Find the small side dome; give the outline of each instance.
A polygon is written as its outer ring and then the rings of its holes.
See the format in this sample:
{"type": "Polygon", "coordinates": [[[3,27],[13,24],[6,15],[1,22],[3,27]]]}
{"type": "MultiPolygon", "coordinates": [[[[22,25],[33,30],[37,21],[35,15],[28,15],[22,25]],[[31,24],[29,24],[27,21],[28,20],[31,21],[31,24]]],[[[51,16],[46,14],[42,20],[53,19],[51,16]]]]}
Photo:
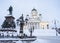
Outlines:
{"type": "Polygon", "coordinates": [[[32,10],[33,11],[37,11],[34,7],[32,10]]]}

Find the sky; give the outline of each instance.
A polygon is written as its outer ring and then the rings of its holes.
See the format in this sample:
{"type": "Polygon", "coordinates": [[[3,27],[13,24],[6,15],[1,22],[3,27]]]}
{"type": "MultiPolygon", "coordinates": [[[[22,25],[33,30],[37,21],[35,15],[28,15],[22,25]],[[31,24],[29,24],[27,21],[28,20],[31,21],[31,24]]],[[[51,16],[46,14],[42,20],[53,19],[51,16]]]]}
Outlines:
{"type": "Polygon", "coordinates": [[[13,7],[13,15],[16,19],[15,20],[19,18],[21,15],[22,14],[24,14],[24,18],[27,14],[31,15],[31,11],[34,7],[38,12],[38,14],[42,14],[42,18],[44,21],[48,21],[49,22],[52,24],[52,20],[53,22],[55,18],[56,21],[59,21],[59,22],[57,22],[59,25],[60,21],[60,4],[60,0],[0,0],[0,26],[2,24],[5,18],[4,17],[10,13],[7,11],[10,5],[13,7]]]}

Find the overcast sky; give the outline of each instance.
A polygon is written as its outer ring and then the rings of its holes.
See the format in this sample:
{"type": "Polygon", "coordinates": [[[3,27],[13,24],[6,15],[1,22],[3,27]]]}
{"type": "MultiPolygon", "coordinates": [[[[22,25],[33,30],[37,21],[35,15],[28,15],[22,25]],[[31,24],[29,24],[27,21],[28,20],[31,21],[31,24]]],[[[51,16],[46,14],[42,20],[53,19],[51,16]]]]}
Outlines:
{"type": "Polygon", "coordinates": [[[24,14],[25,17],[27,14],[31,15],[31,11],[33,8],[37,9],[38,13],[39,15],[39,13],[42,14],[42,19],[46,21],[51,21],[52,22],[55,18],[58,22],[60,19],[60,0],[0,0],[0,26],[5,18],[3,17],[6,16],[9,12],[7,10],[11,4],[12,8],[13,6],[13,15],[16,19],[19,18],[22,13],[24,14]]]}

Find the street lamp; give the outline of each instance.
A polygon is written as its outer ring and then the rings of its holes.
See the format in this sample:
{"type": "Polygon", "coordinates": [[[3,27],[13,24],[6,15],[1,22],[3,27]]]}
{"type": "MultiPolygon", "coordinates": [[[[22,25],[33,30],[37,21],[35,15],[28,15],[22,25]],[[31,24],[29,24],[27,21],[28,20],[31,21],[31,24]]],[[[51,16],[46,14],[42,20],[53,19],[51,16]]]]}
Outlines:
{"type": "Polygon", "coordinates": [[[20,26],[19,24],[20,28],[20,36],[24,36],[23,32],[23,28],[26,21],[27,24],[28,19],[26,17],[25,21],[22,13],[22,16],[18,19],[17,20],[17,25],[19,22],[20,26]]]}
{"type": "Polygon", "coordinates": [[[30,35],[30,37],[32,37],[32,33],[34,30],[34,26],[29,29],[30,35]]]}
{"type": "Polygon", "coordinates": [[[57,21],[55,19],[54,23],[56,32],[56,36],[58,36],[57,31],[57,27],[56,23],[57,21]]]}

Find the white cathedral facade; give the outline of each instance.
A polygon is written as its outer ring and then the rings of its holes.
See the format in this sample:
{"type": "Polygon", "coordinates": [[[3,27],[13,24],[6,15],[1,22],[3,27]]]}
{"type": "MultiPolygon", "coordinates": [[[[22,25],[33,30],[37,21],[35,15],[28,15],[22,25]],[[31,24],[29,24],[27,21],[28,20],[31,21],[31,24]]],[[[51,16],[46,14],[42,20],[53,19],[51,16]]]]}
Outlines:
{"type": "Polygon", "coordinates": [[[28,21],[27,28],[33,28],[34,26],[34,29],[40,29],[49,28],[49,25],[47,21],[42,21],[42,16],[41,18],[42,15],[37,13],[39,12],[34,8],[33,8],[31,12],[31,17],[28,18],[28,21]]]}

